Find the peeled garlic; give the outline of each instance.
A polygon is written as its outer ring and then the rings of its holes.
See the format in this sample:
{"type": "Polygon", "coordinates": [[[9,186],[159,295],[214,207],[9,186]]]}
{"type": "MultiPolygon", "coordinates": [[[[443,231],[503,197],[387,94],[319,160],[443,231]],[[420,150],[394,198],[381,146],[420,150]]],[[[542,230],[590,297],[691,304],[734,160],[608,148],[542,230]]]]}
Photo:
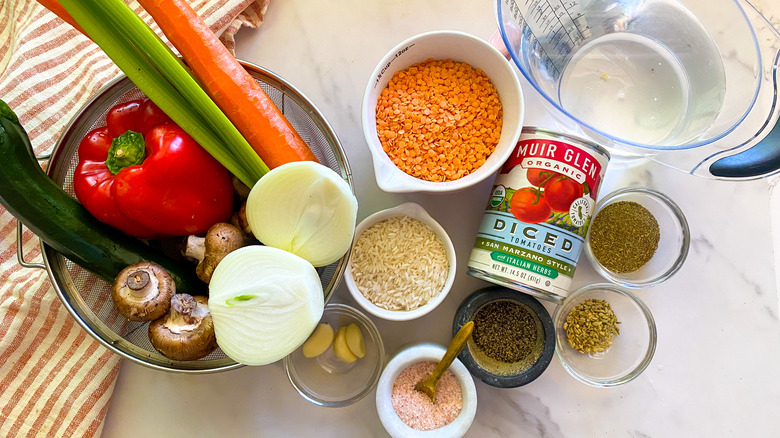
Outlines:
{"type": "Polygon", "coordinates": [[[366,354],[364,337],[360,328],[357,324],[351,323],[346,327],[345,334],[346,342],[350,350],[353,354],[359,358],[363,358],[366,354]]]}
{"type": "Polygon", "coordinates": [[[304,344],[301,350],[305,358],[314,358],[327,351],[334,339],[334,329],[327,323],[320,323],[304,344]]]}
{"type": "Polygon", "coordinates": [[[328,265],[338,260],[349,250],[353,237],[357,213],[357,201],[348,183],[331,169],[318,163],[303,161],[285,164],[274,169],[262,177],[253,187],[247,200],[246,214],[249,225],[256,238],[266,245],[285,250],[304,258],[316,267],[328,265]]]}
{"type": "Polygon", "coordinates": [[[338,359],[344,362],[349,363],[355,362],[358,358],[349,348],[347,344],[346,337],[346,327],[342,326],[337,332],[333,346],[334,353],[338,359]]]}

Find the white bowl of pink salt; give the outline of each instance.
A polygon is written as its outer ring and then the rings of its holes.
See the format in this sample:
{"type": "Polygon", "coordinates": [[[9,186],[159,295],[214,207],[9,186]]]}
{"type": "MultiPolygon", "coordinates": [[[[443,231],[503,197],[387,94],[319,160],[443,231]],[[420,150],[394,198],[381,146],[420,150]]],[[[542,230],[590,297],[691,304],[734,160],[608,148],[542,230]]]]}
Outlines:
{"type": "Polygon", "coordinates": [[[429,376],[446,351],[445,347],[432,343],[421,343],[403,349],[391,359],[381,375],[376,391],[376,402],[378,415],[388,434],[393,437],[459,437],[465,434],[474,420],[477,406],[477,394],[473,379],[464,365],[457,358],[452,364],[439,381],[436,387],[436,399],[433,403],[427,395],[414,389],[416,384],[429,376]]]}
{"type": "Polygon", "coordinates": [[[367,84],[362,103],[362,127],[373,161],[377,184],[383,191],[400,193],[411,192],[450,193],[470,187],[492,176],[503,164],[513,151],[521,132],[524,115],[524,102],[519,78],[510,62],[494,47],[485,40],[463,32],[442,30],[418,34],[396,45],[379,61],[367,84]]]}

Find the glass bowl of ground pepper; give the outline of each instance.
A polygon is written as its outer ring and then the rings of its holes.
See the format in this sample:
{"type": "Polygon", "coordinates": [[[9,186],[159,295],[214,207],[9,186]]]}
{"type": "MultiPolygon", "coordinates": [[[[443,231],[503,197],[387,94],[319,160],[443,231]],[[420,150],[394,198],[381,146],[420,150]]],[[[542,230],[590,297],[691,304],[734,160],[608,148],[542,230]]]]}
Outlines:
{"type": "Polygon", "coordinates": [[[461,304],[455,315],[453,329],[455,334],[467,321],[474,321],[474,330],[471,338],[459,357],[473,375],[489,385],[501,388],[513,388],[528,384],[536,379],[545,371],[552,359],[555,348],[555,331],[552,319],[542,304],[531,296],[499,286],[494,286],[478,290],[466,298],[461,304]]]}
{"type": "Polygon", "coordinates": [[[617,190],[604,197],[597,205],[586,237],[585,246],[586,256],[597,271],[607,280],[629,288],[641,288],[654,286],[668,279],[680,269],[688,253],[690,242],[690,233],[686,218],[681,209],[666,195],[647,188],[630,187],[617,190]]]}
{"type": "Polygon", "coordinates": [[[474,185],[494,175],[513,151],[521,133],[524,114],[524,101],[518,76],[510,63],[498,50],[483,39],[459,31],[433,31],[414,36],[396,45],[380,61],[369,79],[362,102],[362,128],[373,159],[376,182],[386,192],[418,192],[441,193],[458,191],[474,185]]]}
{"type": "Polygon", "coordinates": [[[627,383],[641,374],[652,360],[656,347],[657,332],[653,316],[647,306],[629,290],[613,284],[594,284],[579,289],[568,296],[556,309],[553,316],[555,325],[556,355],[566,370],[577,380],[596,387],[612,387],[627,383]]]}

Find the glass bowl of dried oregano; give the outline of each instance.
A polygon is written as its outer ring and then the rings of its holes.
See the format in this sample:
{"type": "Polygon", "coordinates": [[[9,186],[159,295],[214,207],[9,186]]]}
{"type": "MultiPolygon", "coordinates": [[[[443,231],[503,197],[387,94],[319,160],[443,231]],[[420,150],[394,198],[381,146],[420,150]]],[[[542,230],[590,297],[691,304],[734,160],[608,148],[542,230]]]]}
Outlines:
{"type": "Polygon", "coordinates": [[[625,288],[611,284],[594,284],[579,289],[568,296],[556,309],[553,317],[556,334],[556,355],[566,370],[575,378],[589,385],[599,387],[613,387],[629,382],[641,374],[652,360],[656,347],[657,331],[650,309],[634,294],[625,288]]]}
{"type": "Polygon", "coordinates": [[[636,187],[630,187],[617,190],[604,197],[597,205],[585,241],[585,253],[595,270],[609,281],[630,288],[641,288],[654,286],[669,278],[680,269],[688,253],[690,242],[690,233],[686,218],[680,208],[667,196],[651,189],[636,187]]]}

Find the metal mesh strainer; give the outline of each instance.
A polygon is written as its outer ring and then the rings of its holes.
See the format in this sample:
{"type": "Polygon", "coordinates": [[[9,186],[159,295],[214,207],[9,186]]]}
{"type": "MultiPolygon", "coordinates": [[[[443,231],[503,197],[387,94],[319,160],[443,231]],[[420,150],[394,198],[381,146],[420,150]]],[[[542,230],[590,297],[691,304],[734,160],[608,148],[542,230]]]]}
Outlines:
{"type": "MultiPolygon", "coordinates": [[[[132,361],[155,369],[191,373],[202,373],[229,370],[240,366],[218,349],[201,360],[184,362],[167,359],[155,351],[147,337],[148,323],[128,321],[114,309],[110,296],[110,285],[65,258],[46,244],[41,244],[44,263],[57,293],[71,314],[87,332],[111,350],[132,361]]],[[[343,150],[333,130],[315,106],[296,89],[271,72],[255,65],[241,62],[257,81],[307,143],[320,161],[341,175],[352,186],[351,173],[343,150]]],[[[109,109],[117,103],[139,98],[144,96],[127,77],[123,76],[106,85],[81,110],[69,124],[55,147],[48,169],[49,176],[73,196],[72,176],[78,160],[77,149],[80,140],[91,130],[105,123],[105,116],[109,109]]],[[[348,252],[342,259],[328,266],[318,269],[327,302],[342,276],[347,264],[348,252]]]]}

